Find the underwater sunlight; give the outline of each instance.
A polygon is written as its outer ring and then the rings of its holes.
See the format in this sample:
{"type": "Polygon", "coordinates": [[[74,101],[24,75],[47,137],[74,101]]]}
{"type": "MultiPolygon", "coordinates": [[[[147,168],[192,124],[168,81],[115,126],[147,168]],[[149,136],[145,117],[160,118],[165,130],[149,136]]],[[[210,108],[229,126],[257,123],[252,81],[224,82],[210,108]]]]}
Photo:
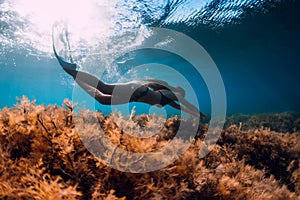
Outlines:
{"type": "Polygon", "coordinates": [[[300,0],[294,0],[0,0],[0,199],[69,199],[73,200],[124,199],[275,199],[300,200],[300,94],[299,85],[300,63],[299,57],[300,37],[300,0]]]}

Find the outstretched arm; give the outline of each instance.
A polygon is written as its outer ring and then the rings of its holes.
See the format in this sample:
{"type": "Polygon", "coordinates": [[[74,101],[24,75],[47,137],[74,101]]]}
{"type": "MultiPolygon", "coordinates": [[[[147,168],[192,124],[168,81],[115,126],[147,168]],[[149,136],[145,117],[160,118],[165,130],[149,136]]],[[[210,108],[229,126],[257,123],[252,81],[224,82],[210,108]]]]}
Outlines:
{"type": "Polygon", "coordinates": [[[198,108],[189,102],[185,99],[184,98],[180,98],[179,101],[182,105],[184,105],[187,109],[193,111],[191,112],[197,113],[198,116],[202,119],[206,118],[207,116],[201,112],[200,112],[198,108]]]}
{"type": "Polygon", "coordinates": [[[173,101],[173,103],[172,101],[169,105],[178,110],[183,110],[183,111],[192,115],[201,119],[203,119],[207,116],[205,115],[199,111],[198,110],[197,108],[196,110],[190,109],[190,108],[183,105],[177,104],[177,103],[173,101]]]}

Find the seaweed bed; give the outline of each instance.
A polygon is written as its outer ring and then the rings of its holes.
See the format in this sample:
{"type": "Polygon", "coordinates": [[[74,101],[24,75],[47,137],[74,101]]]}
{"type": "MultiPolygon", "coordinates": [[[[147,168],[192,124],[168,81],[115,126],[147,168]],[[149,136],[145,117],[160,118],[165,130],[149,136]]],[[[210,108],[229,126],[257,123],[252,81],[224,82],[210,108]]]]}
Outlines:
{"type": "MultiPolygon", "coordinates": [[[[62,107],[38,105],[24,97],[13,108],[3,108],[0,113],[0,199],[298,199],[300,195],[300,152],[299,115],[286,113],[269,115],[247,116],[242,115],[229,117],[218,141],[207,156],[200,159],[198,154],[203,144],[203,139],[207,129],[207,125],[200,125],[196,137],[187,151],[172,164],[160,170],[144,173],[125,173],[106,166],[88,151],[81,141],[81,137],[88,137],[95,127],[88,119],[95,117],[108,138],[118,147],[138,152],[147,152],[159,148],[172,138],[182,120],[177,117],[168,119],[155,137],[151,137],[145,140],[127,136],[128,131],[146,130],[145,133],[158,125],[159,117],[146,115],[134,116],[129,119],[118,114],[104,116],[100,113],[82,111],[75,116],[71,103],[66,99],[62,107]],[[80,119],[76,127],[83,127],[79,136],[74,123],[75,119],[80,119]]],[[[178,146],[186,141],[178,139],[178,146]]],[[[90,137],[91,144],[97,139],[90,137]]]]}

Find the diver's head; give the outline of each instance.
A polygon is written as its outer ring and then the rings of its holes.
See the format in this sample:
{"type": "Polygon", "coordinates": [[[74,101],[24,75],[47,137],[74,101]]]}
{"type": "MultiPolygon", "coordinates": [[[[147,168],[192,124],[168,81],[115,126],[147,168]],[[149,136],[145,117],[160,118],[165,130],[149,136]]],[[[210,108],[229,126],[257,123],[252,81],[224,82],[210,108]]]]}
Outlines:
{"type": "Polygon", "coordinates": [[[174,92],[179,93],[183,98],[185,95],[185,90],[182,88],[178,86],[176,86],[174,92]]]}

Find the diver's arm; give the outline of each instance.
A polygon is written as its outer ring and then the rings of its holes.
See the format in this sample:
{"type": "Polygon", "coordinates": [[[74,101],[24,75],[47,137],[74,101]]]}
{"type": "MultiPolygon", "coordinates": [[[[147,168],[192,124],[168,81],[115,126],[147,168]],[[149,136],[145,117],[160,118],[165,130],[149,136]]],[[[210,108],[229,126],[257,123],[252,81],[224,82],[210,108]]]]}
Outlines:
{"type": "Polygon", "coordinates": [[[192,111],[183,106],[180,105],[173,101],[174,102],[170,102],[169,105],[174,108],[178,110],[181,110],[196,117],[200,117],[199,113],[195,112],[192,111]]]}
{"type": "Polygon", "coordinates": [[[185,106],[186,108],[192,112],[196,113],[198,117],[200,117],[202,119],[206,118],[207,116],[201,112],[199,110],[196,106],[193,105],[183,98],[179,100],[181,104],[185,106]]]}
{"type": "Polygon", "coordinates": [[[179,101],[182,105],[179,104],[175,102],[174,101],[169,103],[169,105],[179,110],[183,110],[183,111],[192,115],[201,119],[203,119],[207,117],[206,115],[201,112],[194,106],[184,99],[182,99],[179,101]]]}

